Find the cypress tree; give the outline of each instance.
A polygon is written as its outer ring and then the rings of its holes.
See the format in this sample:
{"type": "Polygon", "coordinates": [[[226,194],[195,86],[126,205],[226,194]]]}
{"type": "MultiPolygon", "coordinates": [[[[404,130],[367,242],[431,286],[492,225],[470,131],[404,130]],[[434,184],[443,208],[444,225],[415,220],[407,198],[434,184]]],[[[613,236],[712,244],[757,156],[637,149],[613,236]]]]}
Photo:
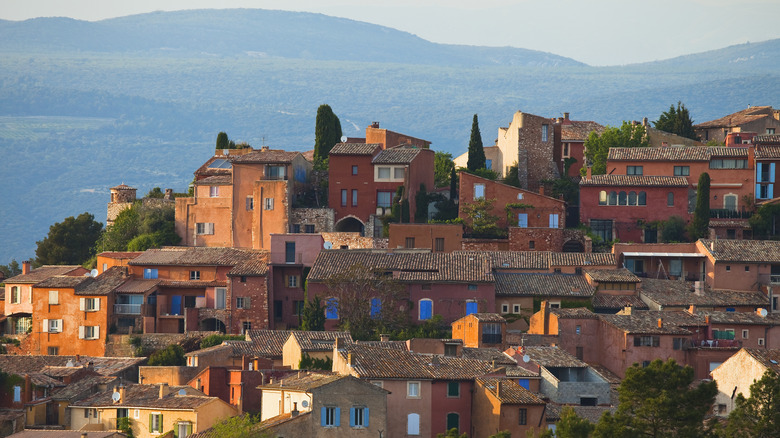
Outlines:
{"type": "Polygon", "coordinates": [[[229,149],[229,140],[228,135],[224,132],[219,132],[216,141],[216,149],[229,149]]]}
{"type": "Polygon", "coordinates": [[[467,168],[472,171],[474,170],[481,169],[486,167],[486,159],[478,123],[478,118],[477,114],[474,114],[468,150],[468,155],[467,168]]]}
{"type": "Polygon", "coordinates": [[[689,236],[694,240],[707,237],[710,217],[710,185],[711,181],[708,173],[703,172],[698,180],[696,205],[693,218],[689,227],[689,236]]]}
{"type": "Polygon", "coordinates": [[[315,158],[322,160],[327,159],[330,151],[335,144],[339,143],[342,135],[342,131],[339,118],[335,115],[329,105],[325,104],[319,106],[317,112],[315,128],[315,141],[314,152],[315,158]]]}

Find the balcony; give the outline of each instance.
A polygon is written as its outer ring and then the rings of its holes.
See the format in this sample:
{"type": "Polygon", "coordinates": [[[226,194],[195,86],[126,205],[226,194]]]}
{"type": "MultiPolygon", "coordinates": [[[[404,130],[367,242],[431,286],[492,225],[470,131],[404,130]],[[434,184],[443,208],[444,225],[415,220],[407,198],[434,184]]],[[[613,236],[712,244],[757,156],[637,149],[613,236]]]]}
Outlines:
{"type": "Polygon", "coordinates": [[[142,304],[114,304],[114,313],[122,315],[141,315],[141,310],[142,304]]]}
{"type": "Polygon", "coordinates": [[[719,209],[710,209],[710,218],[729,219],[747,219],[753,216],[753,211],[740,210],[719,209]]]}

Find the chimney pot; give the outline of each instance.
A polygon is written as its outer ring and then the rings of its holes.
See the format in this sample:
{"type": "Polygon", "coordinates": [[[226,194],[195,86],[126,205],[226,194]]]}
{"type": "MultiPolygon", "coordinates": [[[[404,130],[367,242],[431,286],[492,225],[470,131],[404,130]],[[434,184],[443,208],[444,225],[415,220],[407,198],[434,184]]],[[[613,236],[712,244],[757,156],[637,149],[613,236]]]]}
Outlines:
{"type": "Polygon", "coordinates": [[[709,324],[710,322],[710,317],[709,315],[705,315],[705,324],[709,324]]]}
{"type": "Polygon", "coordinates": [[[662,328],[663,327],[662,323],[662,319],[660,318],[658,318],[658,328],[662,328]]]}
{"type": "Polygon", "coordinates": [[[381,342],[389,342],[390,338],[391,337],[387,334],[380,334],[380,338],[381,342]]]}
{"type": "Polygon", "coordinates": [[[166,383],[161,383],[159,387],[159,398],[162,399],[168,394],[168,384],[166,383]]]}
{"type": "Polygon", "coordinates": [[[564,120],[569,120],[570,113],[568,112],[564,112],[564,120]]]}

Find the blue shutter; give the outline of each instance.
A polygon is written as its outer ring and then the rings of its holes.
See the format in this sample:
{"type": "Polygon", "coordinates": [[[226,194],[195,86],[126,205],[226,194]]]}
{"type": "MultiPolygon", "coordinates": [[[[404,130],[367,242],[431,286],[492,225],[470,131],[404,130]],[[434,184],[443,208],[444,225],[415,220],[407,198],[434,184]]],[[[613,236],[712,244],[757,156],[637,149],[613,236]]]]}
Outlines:
{"type": "Polygon", "coordinates": [[[767,197],[768,199],[772,199],[774,197],[773,194],[773,184],[769,184],[767,187],[767,197]]]}
{"type": "Polygon", "coordinates": [[[355,412],[356,408],[355,407],[351,407],[350,410],[350,427],[354,427],[356,426],[355,421],[355,412]]]}
{"type": "Polygon", "coordinates": [[[371,318],[377,318],[381,312],[381,300],[378,298],[372,298],[371,301],[371,309],[370,314],[371,318]]]}
{"type": "Polygon", "coordinates": [[[761,186],[760,184],[756,184],[755,187],[755,197],[758,199],[762,199],[761,194],[760,188],[761,186]]]}
{"type": "Polygon", "coordinates": [[[334,420],[334,424],[336,427],[340,426],[340,408],[336,406],[335,411],[334,420]]]}
{"type": "Polygon", "coordinates": [[[467,302],[466,305],[466,315],[472,314],[474,313],[478,313],[478,303],[476,302],[467,302]]]}
{"type": "Polygon", "coordinates": [[[326,319],[338,319],[338,300],[335,298],[328,298],[326,306],[326,319]]]}
{"type": "Polygon", "coordinates": [[[321,426],[326,426],[327,407],[321,407],[321,426]]]}
{"type": "Polygon", "coordinates": [[[432,318],[432,301],[422,300],[420,302],[420,320],[427,320],[432,318]]]}
{"type": "Polygon", "coordinates": [[[528,226],[528,215],[525,213],[521,213],[519,214],[518,215],[518,227],[525,228],[529,227],[528,226]]]}
{"type": "Polygon", "coordinates": [[[523,388],[531,390],[530,389],[530,383],[529,379],[519,379],[518,382],[519,386],[523,387],[523,388]]]}
{"type": "Polygon", "coordinates": [[[758,182],[762,182],[761,176],[762,174],[762,168],[763,164],[761,163],[756,163],[756,176],[755,181],[758,182]]]}
{"type": "Polygon", "coordinates": [[[366,407],[364,409],[364,414],[363,419],[364,417],[364,422],[363,426],[365,427],[369,427],[369,409],[370,408],[366,407]]]}
{"type": "Polygon", "coordinates": [[[181,315],[181,308],[182,296],[180,295],[175,295],[171,297],[171,309],[170,313],[173,315],[181,315]]]}
{"type": "Polygon", "coordinates": [[[770,163],[769,180],[769,182],[775,182],[775,163],[770,163]]]}

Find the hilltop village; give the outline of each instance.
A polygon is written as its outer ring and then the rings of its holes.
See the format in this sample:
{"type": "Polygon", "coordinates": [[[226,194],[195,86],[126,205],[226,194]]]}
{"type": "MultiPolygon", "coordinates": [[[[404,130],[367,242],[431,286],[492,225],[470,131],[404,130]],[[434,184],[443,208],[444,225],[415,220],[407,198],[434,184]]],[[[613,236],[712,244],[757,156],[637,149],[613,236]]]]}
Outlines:
{"type": "Polygon", "coordinates": [[[113,187],[107,209],[109,229],[133,205],[173,209],[179,245],[136,251],[98,252],[92,271],[80,265],[33,265],[25,260],[18,275],[5,278],[0,310],[4,354],[0,355],[0,436],[149,437],[225,436],[229,430],[271,437],[552,436],[576,418],[592,426],[605,417],[621,419],[627,402],[623,383],[672,361],[690,373],[691,386],[713,388],[698,421],[726,422],[762,376],[780,374],[780,301],[772,289],[780,284],[780,251],[773,188],[780,169],[780,110],[761,105],[693,126],[698,141],[656,129],[645,119],[620,128],[640,133],[641,147],[610,147],[599,154],[584,148],[610,129],[594,122],[516,112],[491,145],[481,148],[481,165],[471,170],[473,152],[443,162],[428,141],[371,124],[362,138],[343,138],[318,161],[317,151],[299,152],[245,145],[218,149],[196,170],[190,194],[138,198],[137,189],[124,184],[113,187]]]}

